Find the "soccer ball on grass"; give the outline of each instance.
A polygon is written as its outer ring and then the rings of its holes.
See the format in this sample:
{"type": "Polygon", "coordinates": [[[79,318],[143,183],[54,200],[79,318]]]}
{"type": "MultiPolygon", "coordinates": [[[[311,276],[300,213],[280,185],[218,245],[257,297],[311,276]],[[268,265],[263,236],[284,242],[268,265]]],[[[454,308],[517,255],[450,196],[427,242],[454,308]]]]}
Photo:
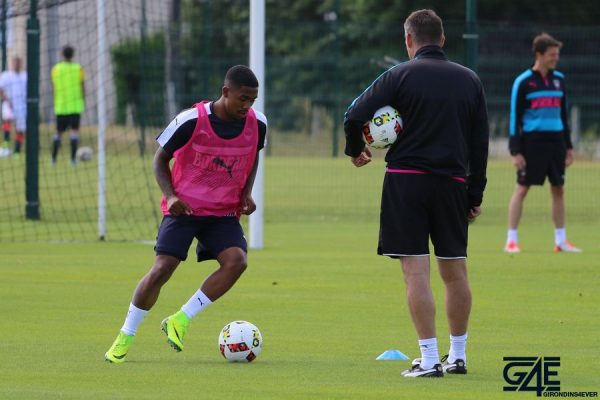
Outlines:
{"type": "Polygon", "coordinates": [[[93,151],[91,147],[84,146],[79,148],[78,148],[76,152],[76,159],[81,162],[84,162],[91,161],[93,157],[93,151]]]}
{"type": "Polygon", "coordinates": [[[246,321],[233,321],[226,325],[222,330],[219,336],[219,349],[224,358],[232,362],[251,362],[259,355],[262,349],[262,335],[256,326],[246,321]]]}

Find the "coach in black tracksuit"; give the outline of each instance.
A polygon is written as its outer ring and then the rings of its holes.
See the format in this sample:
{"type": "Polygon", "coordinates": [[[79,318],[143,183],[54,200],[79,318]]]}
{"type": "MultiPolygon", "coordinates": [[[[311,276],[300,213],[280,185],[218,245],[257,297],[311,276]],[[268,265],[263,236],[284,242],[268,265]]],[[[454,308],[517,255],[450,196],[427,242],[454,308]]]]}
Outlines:
{"type": "Polygon", "coordinates": [[[409,309],[420,340],[421,356],[409,370],[403,372],[404,377],[443,376],[443,371],[450,373],[466,373],[466,359],[465,350],[468,320],[471,306],[471,295],[466,273],[467,237],[468,222],[478,216],[485,186],[489,136],[486,104],[482,83],[473,71],[447,60],[442,49],[444,39],[442,21],[432,10],[420,10],[411,14],[405,22],[405,42],[410,61],[397,65],[381,75],[350,105],[345,115],[346,153],[358,168],[370,162],[371,155],[361,138],[361,128],[380,107],[390,105],[398,110],[403,120],[403,128],[397,140],[388,151],[386,157],[387,167],[383,186],[378,254],[400,259],[405,278],[409,309]],[[435,306],[429,280],[429,238],[433,244],[441,275],[446,287],[446,306],[451,336],[449,356],[440,363],[434,322],[435,306]]]}

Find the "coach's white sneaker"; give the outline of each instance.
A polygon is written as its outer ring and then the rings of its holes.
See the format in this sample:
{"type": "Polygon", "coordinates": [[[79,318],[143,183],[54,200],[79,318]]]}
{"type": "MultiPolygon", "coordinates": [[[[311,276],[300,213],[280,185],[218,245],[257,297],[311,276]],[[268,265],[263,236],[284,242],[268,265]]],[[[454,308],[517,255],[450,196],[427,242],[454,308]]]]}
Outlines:
{"type": "Polygon", "coordinates": [[[568,241],[564,241],[563,243],[556,245],[555,244],[554,251],[556,253],[560,252],[575,253],[581,253],[582,249],[576,247],[571,243],[568,241]]]}
{"type": "Polygon", "coordinates": [[[413,360],[411,368],[402,372],[401,375],[406,378],[429,377],[444,377],[443,370],[441,363],[435,364],[432,368],[426,369],[421,368],[420,364],[421,360],[420,358],[413,360]]]}
{"type": "Polygon", "coordinates": [[[456,359],[455,361],[451,362],[448,361],[449,356],[446,355],[441,358],[443,372],[451,374],[467,374],[466,364],[463,359],[456,359]]]}

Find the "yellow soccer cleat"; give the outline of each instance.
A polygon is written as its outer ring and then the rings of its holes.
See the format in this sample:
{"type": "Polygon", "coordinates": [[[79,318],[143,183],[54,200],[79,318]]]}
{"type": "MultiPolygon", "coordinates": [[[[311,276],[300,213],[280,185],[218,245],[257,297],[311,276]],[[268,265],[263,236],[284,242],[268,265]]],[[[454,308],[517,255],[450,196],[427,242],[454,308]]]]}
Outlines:
{"type": "Polygon", "coordinates": [[[187,332],[189,326],[190,320],[184,312],[180,310],[176,313],[164,319],[161,324],[161,329],[167,336],[167,342],[178,352],[183,351],[183,339],[187,332]]]}
{"type": "Polygon", "coordinates": [[[113,363],[120,363],[124,362],[130,347],[133,342],[134,336],[130,336],[120,331],[119,334],[112,345],[106,353],[104,357],[106,361],[113,363]]]}

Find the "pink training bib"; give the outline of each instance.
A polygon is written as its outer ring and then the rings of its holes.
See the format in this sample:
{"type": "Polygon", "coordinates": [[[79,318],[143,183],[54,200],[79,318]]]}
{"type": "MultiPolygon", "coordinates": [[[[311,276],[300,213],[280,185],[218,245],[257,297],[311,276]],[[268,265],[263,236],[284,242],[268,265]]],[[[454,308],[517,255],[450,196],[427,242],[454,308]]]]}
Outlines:
{"type": "MultiPolygon", "coordinates": [[[[240,216],[240,210],[241,194],[254,165],[256,159],[259,134],[257,120],[254,112],[251,108],[246,117],[243,130],[237,137],[230,139],[223,139],[214,132],[205,109],[205,102],[195,104],[198,112],[198,120],[194,131],[188,143],[174,153],[175,162],[172,168],[172,181],[176,195],[192,209],[195,216],[240,216]]],[[[161,208],[164,215],[169,215],[164,195],[161,202],[161,208]]]]}

